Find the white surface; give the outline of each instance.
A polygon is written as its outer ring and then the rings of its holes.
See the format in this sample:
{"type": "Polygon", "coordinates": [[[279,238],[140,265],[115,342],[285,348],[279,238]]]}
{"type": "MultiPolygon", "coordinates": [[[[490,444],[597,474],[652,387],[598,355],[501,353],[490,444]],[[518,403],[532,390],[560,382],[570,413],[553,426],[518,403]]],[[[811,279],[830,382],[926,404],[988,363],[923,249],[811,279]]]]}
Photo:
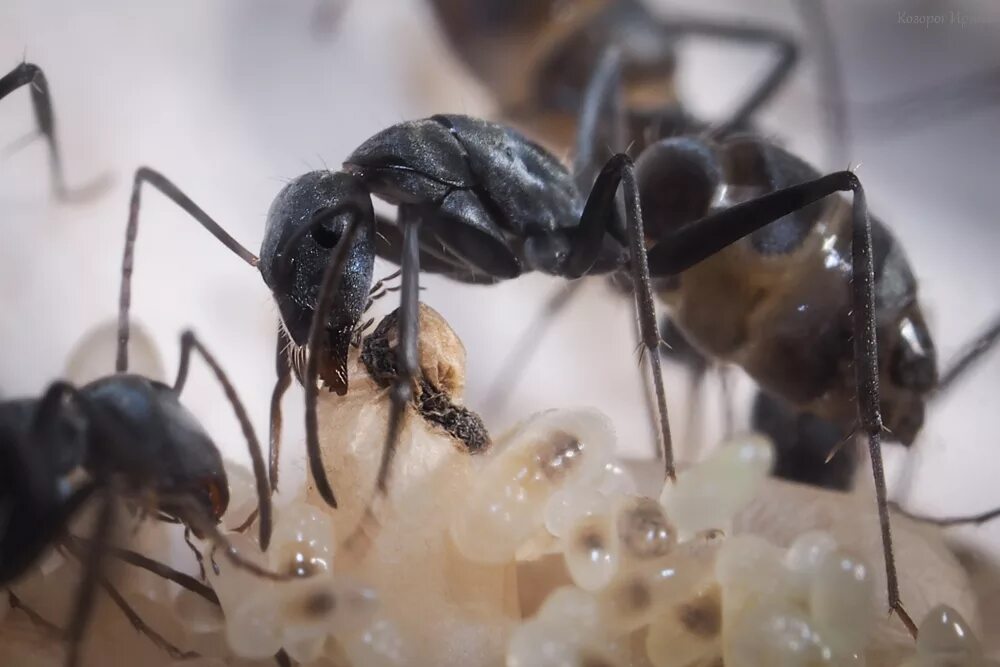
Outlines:
{"type": "MultiPolygon", "coordinates": [[[[0,324],[0,389],[5,396],[39,392],[62,371],[72,347],[85,331],[115,315],[120,257],[132,172],[143,163],[161,170],[253,251],[258,248],[267,207],[283,181],[309,169],[337,165],[350,150],[374,132],[397,121],[444,111],[489,114],[488,97],[451,61],[425,10],[414,0],[354,1],[337,32],[321,40],[310,29],[314,3],[247,0],[154,3],[9,0],[0,5],[0,69],[7,70],[24,57],[45,67],[51,83],[69,180],[75,184],[104,171],[114,175],[113,189],[88,205],[60,206],[49,200],[45,154],[40,143],[0,162],[0,291],[5,316],[0,324]]],[[[997,105],[892,137],[857,134],[849,153],[867,187],[871,207],[902,236],[914,264],[943,359],[1000,308],[996,179],[1000,138],[997,105]]],[[[482,411],[495,434],[521,415],[547,406],[598,405],[614,419],[624,451],[639,456],[655,446],[634,353],[631,304],[611,294],[599,279],[552,328],[530,370],[501,414],[481,404],[511,345],[560,281],[531,276],[497,287],[475,288],[427,278],[423,298],[450,321],[469,349],[467,404],[482,411]]],[[[192,325],[231,373],[263,438],[272,379],[275,311],[261,279],[157,193],[145,191],[133,300],[135,316],[153,332],[170,370],[176,366],[178,332],[192,325]]],[[[975,3],[916,3],[929,15],[954,6],[989,21],[973,27],[899,25],[896,5],[850,1],[831,11],[851,103],[872,102],[920,84],[997,65],[995,9],[975,3]]],[[[997,505],[999,398],[996,394],[1000,355],[995,355],[934,408],[920,443],[923,457],[909,499],[915,508],[947,515],[997,505]]],[[[691,48],[682,68],[685,92],[707,113],[726,108],[750,80],[747,71],[764,65],[766,57],[702,46],[691,48]]],[[[822,135],[812,63],[806,64],[763,120],[763,125],[822,166],[822,152],[822,135]]],[[[186,399],[226,451],[238,457],[244,444],[219,389],[201,369],[192,378],[186,399]]],[[[32,128],[27,94],[22,92],[0,104],[0,145],[32,128]]],[[[738,4],[741,14],[795,28],[797,20],[786,0],[755,0],[738,4]]],[[[288,445],[285,468],[300,467],[301,410],[297,395],[286,402],[288,445]]],[[[668,367],[668,388],[678,440],[684,440],[685,377],[668,367]]],[[[731,16],[730,1],[670,3],[731,16]]],[[[1000,525],[969,531],[972,538],[1000,543],[1000,525]]]]}

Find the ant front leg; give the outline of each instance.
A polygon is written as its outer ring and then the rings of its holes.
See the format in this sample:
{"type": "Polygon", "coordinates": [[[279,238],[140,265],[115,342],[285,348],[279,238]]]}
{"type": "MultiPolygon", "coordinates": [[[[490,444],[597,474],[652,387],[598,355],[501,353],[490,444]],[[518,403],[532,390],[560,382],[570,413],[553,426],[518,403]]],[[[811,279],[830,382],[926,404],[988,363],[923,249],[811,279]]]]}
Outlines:
{"type": "Polygon", "coordinates": [[[271,537],[272,525],[272,512],[270,486],[261,448],[246,410],[234,387],[225,372],[214,357],[198,339],[192,331],[185,331],[181,338],[181,358],[174,387],[174,391],[179,395],[183,389],[189,369],[192,350],[196,350],[209,366],[223,390],[235,413],[247,442],[256,481],[260,522],[259,538],[261,550],[266,552],[271,537]]]}
{"type": "Polygon", "coordinates": [[[388,427],[376,480],[376,489],[379,494],[386,494],[391,465],[402,430],[406,407],[413,399],[413,385],[419,374],[418,342],[419,338],[419,282],[420,260],[419,231],[422,216],[416,207],[402,205],[399,209],[399,224],[403,231],[401,274],[401,299],[399,325],[399,341],[395,352],[397,373],[391,392],[391,403],[388,427]]]}
{"type": "Polygon", "coordinates": [[[572,279],[579,278],[592,269],[602,249],[609,224],[615,218],[616,194],[620,183],[625,191],[626,226],[630,255],[630,262],[641,341],[647,353],[651,367],[658,410],[661,441],[660,455],[664,462],[666,477],[671,480],[675,478],[673,451],[659,351],[660,342],[648,263],[645,250],[642,214],[633,163],[627,155],[619,154],[612,157],[598,176],[587,200],[578,229],[563,269],[563,276],[572,279]]]}

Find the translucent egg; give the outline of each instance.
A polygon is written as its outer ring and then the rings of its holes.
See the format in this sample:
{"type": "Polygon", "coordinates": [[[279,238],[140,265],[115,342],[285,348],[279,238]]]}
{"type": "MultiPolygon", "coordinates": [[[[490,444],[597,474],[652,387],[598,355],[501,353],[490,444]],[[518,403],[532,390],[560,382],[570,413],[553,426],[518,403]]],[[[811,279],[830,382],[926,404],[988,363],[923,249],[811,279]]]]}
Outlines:
{"type": "Polygon", "coordinates": [[[567,586],[558,589],[549,595],[536,616],[515,628],[508,644],[506,667],[542,667],[607,666],[612,667],[616,664],[607,649],[611,645],[602,630],[597,602],[593,596],[575,587],[567,586]]]}
{"type": "Polygon", "coordinates": [[[576,654],[576,647],[573,640],[564,636],[559,627],[552,624],[535,621],[530,621],[520,625],[513,631],[507,648],[506,667],[562,667],[572,665],[576,654]]]}
{"type": "Polygon", "coordinates": [[[557,537],[563,537],[573,525],[584,517],[603,512],[609,511],[610,505],[608,498],[594,487],[586,485],[574,485],[555,492],[546,505],[544,513],[544,524],[549,533],[557,537]]]}
{"type": "Polygon", "coordinates": [[[829,552],[821,562],[812,581],[809,593],[809,608],[812,619],[830,645],[842,652],[854,652],[863,649],[875,619],[874,589],[871,574],[866,564],[856,557],[841,550],[829,552]]]}
{"type": "Polygon", "coordinates": [[[264,659],[274,655],[283,646],[282,624],[278,618],[278,611],[271,591],[261,591],[244,596],[234,608],[226,610],[226,633],[227,641],[234,654],[243,658],[264,659]]]}
{"type": "Polygon", "coordinates": [[[746,606],[727,632],[724,641],[724,664],[728,667],[760,667],[764,665],[784,667],[810,667],[832,663],[834,655],[813,626],[805,612],[783,601],[769,601],[746,606]]]}
{"type": "Polygon", "coordinates": [[[708,529],[723,528],[733,515],[748,503],[757,493],[769,474],[774,462],[774,447],[766,438],[755,435],[745,435],[733,439],[716,450],[707,460],[679,473],[676,482],[668,482],[664,485],[660,501],[680,530],[689,535],[708,529]]]}
{"type": "Polygon", "coordinates": [[[607,462],[604,470],[597,483],[597,490],[602,494],[608,497],[623,496],[631,496],[637,493],[637,484],[631,473],[615,461],[607,462]]]}
{"type": "Polygon", "coordinates": [[[597,590],[608,584],[617,572],[619,563],[619,547],[613,517],[608,513],[590,515],[582,518],[569,530],[563,541],[563,550],[568,572],[575,583],[582,589],[592,591],[597,590]]]}
{"type": "Polygon", "coordinates": [[[323,656],[326,646],[326,636],[317,636],[298,639],[286,639],[284,643],[284,649],[292,660],[299,664],[309,664],[319,659],[323,656]]]}
{"type": "Polygon", "coordinates": [[[211,603],[201,596],[186,589],[181,589],[173,602],[174,614],[187,631],[196,634],[211,634],[219,632],[224,628],[225,620],[221,608],[217,605],[211,603]]]}
{"type": "Polygon", "coordinates": [[[676,530],[665,514],[661,505],[651,498],[639,497],[623,498],[618,504],[615,521],[623,555],[631,560],[645,560],[664,556],[671,551],[676,543],[676,530]]]}
{"type": "Polygon", "coordinates": [[[837,548],[836,540],[828,533],[821,531],[809,531],[797,537],[789,547],[783,558],[784,565],[788,572],[789,587],[793,590],[794,594],[804,599],[807,597],[811,580],[815,576],[826,556],[837,548]]]}
{"type": "Polygon", "coordinates": [[[782,563],[782,550],[763,539],[754,535],[749,534],[736,536],[725,541],[721,546],[715,564],[715,576],[723,590],[727,615],[736,612],[749,603],[783,596],[787,588],[786,571],[782,563]]]}
{"type": "Polygon", "coordinates": [[[673,604],[688,597],[703,584],[712,573],[712,558],[694,557],[686,550],[678,549],[664,557],[642,562],[622,569],[611,582],[596,594],[601,613],[602,623],[614,637],[619,637],[649,624],[658,613],[673,604]]]}
{"type": "Polygon", "coordinates": [[[277,571],[297,574],[299,576],[308,576],[318,573],[331,571],[335,546],[333,521],[328,514],[308,504],[301,503],[281,508],[278,514],[268,555],[270,566],[277,571]]]}
{"type": "MultiPolygon", "coordinates": [[[[109,319],[88,330],[76,343],[68,356],[64,376],[74,384],[81,385],[108,375],[115,367],[118,337],[118,328],[117,319],[109,319]]],[[[157,380],[162,380],[166,377],[161,355],[149,332],[133,318],[130,324],[129,353],[129,372],[157,380]]]]}
{"type": "MultiPolygon", "coordinates": [[[[217,574],[206,560],[206,572],[209,583],[218,597],[224,613],[228,616],[229,612],[241,604],[250,592],[263,593],[277,585],[272,581],[263,579],[234,565],[224,558],[216,554],[219,570],[217,574]]],[[[230,532],[227,537],[241,557],[263,567],[266,567],[266,557],[260,552],[259,547],[250,536],[230,532]]]]}
{"type": "Polygon", "coordinates": [[[649,661],[656,667],[685,667],[689,665],[711,664],[721,659],[722,615],[721,590],[717,585],[711,585],[700,590],[691,598],[665,609],[655,616],[646,635],[646,651],[649,661]]]}
{"type": "Polygon", "coordinates": [[[978,667],[983,657],[982,648],[969,626],[957,611],[945,605],[939,605],[931,610],[920,623],[917,644],[916,664],[920,667],[978,667]]]}
{"type": "Polygon", "coordinates": [[[575,637],[581,638],[598,630],[600,626],[600,615],[597,601],[593,595],[573,586],[563,586],[552,592],[546,599],[536,616],[537,620],[556,622],[565,625],[573,631],[575,637]]]}
{"type": "Polygon", "coordinates": [[[561,410],[542,413],[528,421],[511,437],[503,450],[485,465],[461,512],[457,512],[450,531],[458,551],[471,560],[487,563],[503,563],[512,560],[519,546],[543,526],[546,505],[554,493],[564,488],[598,478],[613,455],[614,437],[608,419],[596,411],[576,410],[561,410]]]}
{"type": "Polygon", "coordinates": [[[398,631],[393,623],[385,618],[377,617],[369,625],[359,632],[342,638],[341,643],[345,654],[353,665],[363,665],[367,667],[397,667],[410,664],[406,658],[406,647],[398,631]]]}

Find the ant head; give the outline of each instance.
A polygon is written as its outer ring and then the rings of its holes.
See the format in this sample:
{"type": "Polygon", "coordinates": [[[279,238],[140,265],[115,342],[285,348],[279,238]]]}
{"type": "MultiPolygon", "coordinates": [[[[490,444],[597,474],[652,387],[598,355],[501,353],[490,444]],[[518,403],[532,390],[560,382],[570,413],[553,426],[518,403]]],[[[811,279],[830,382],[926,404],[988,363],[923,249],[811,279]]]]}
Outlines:
{"type": "MultiPolygon", "coordinates": [[[[324,383],[341,393],[346,390],[346,362],[349,345],[356,326],[368,303],[374,265],[374,216],[370,195],[359,178],[343,172],[315,171],[299,177],[283,188],[276,197],[269,211],[261,254],[260,270],[278,305],[284,328],[296,349],[306,345],[323,278],[334,249],[345,234],[351,222],[360,216],[361,229],[355,234],[348,247],[340,284],[329,312],[325,313],[325,348],[319,369],[324,383]]],[[[293,359],[302,359],[303,355],[295,355],[293,359]]]]}
{"type": "Polygon", "coordinates": [[[92,441],[94,445],[88,466],[103,473],[116,476],[134,494],[151,496],[157,500],[159,509],[165,513],[183,519],[193,502],[217,522],[225,512],[229,502],[228,480],[220,454],[214,443],[195,418],[179,401],[177,393],[169,386],[136,375],[121,374],[98,380],[84,387],[82,392],[94,407],[92,411],[92,441]]]}

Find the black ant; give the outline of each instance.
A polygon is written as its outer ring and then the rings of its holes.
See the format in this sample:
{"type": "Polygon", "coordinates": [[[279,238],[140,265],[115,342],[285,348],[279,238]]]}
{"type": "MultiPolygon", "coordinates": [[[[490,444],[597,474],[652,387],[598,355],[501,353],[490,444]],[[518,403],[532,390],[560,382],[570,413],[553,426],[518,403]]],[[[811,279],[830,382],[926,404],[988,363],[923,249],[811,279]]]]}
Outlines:
{"type": "Polygon", "coordinates": [[[676,94],[677,47],[687,38],[703,39],[767,47],[775,51],[776,58],[743,101],[711,131],[720,136],[747,127],[755,114],[781,89],[798,62],[800,48],[793,37],[777,29],[744,23],[681,17],[660,18],[640,0],[602,0],[567,3],[563,0],[430,0],[432,8],[450,46],[479,79],[486,84],[499,103],[502,115],[516,124],[526,123],[545,141],[564,146],[573,142],[572,130],[583,105],[588,84],[605,51],[617,47],[622,53],[623,93],[630,139],[637,141],[637,150],[653,140],[676,134],[693,134],[709,129],[709,124],[692,117],[676,94]]]}
{"type": "Polygon", "coordinates": [[[704,350],[740,363],[764,386],[803,403],[813,401],[850,426],[859,421],[872,458],[886,562],[889,604],[914,635],[917,629],[901,604],[893,556],[881,452],[883,396],[890,428],[898,433],[918,425],[910,411],[935,384],[933,353],[905,259],[885,226],[870,220],[863,185],[850,170],[821,176],[793,155],[763,139],[750,136],[666,138],[647,147],[636,160],[619,153],[598,168],[593,147],[603,129],[622,125],[621,106],[607,103],[618,95],[622,63],[618,52],[606,51],[583,98],[576,165],[571,174],[555,157],[507,126],[463,116],[445,115],[397,124],[368,139],[346,159],[342,172],[315,171],[296,178],[278,194],[269,211],[260,260],[240,245],[174,185],[152,170],[141,168],[135,176],[122,288],[120,353],[126,344],[129,283],[142,183],[153,184],[261,273],[277,301],[282,319],[278,365],[279,391],[295,368],[306,390],[307,453],[316,488],[330,506],[336,502],[323,468],[316,425],[316,400],[320,384],[343,394],[347,390],[346,355],[369,295],[375,255],[401,265],[400,339],[387,435],[377,481],[378,493],[385,493],[394,450],[417,373],[418,283],[421,270],[476,284],[491,284],[535,270],[571,280],[587,275],[623,273],[633,284],[642,343],[652,370],[666,477],[675,473],[660,362],[653,282],[678,315],[678,323],[704,350]],[[398,206],[395,221],[373,212],[372,195],[398,206]],[[852,207],[838,198],[821,201],[838,192],[852,193],[852,207]],[[615,200],[620,185],[625,194],[623,208],[615,200]],[[290,354],[284,359],[282,335],[288,338],[290,354]],[[898,271],[898,280],[875,279],[898,271]]]}
{"type": "Polygon", "coordinates": [[[77,388],[66,382],[53,383],[41,398],[0,402],[0,509],[5,518],[0,563],[0,585],[20,577],[53,544],[63,544],[83,562],[83,573],[66,638],[70,648],[66,665],[76,665],[98,585],[104,588],[131,620],[173,654],[191,657],[176,650],[149,629],[123,601],[103,575],[102,561],[109,552],[160,574],[170,569],[137,562],[141,557],[119,549],[108,549],[120,498],[166,521],[181,523],[199,537],[206,537],[222,547],[232,564],[269,579],[285,579],[242,558],[216,527],[228,507],[229,487],[221,456],[211,439],[178,400],[186,380],[192,351],[197,351],[208,364],[225,391],[247,439],[258,482],[261,545],[265,548],[270,537],[271,510],[263,455],[243,405],[221,367],[191,331],[182,334],[181,361],[174,387],[124,372],[103,378],[77,388]],[[93,496],[99,496],[99,508],[92,535],[85,541],[65,536],[68,522],[93,496]]]}

